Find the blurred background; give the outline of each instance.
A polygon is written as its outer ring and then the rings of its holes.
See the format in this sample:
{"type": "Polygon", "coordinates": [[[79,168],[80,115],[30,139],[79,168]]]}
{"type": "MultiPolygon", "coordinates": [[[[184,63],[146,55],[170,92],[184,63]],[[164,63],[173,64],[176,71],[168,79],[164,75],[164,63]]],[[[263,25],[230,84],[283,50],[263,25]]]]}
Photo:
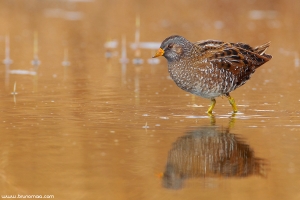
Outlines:
{"type": "Polygon", "coordinates": [[[229,0],[175,0],[171,1],[117,0],[0,0],[0,59],[2,63],[0,70],[0,142],[0,195],[29,194],[54,195],[56,199],[176,199],[214,198],[231,199],[299,199],[300,176],[299,125],[300,82],[299,37],[300,0],[247,0],[243,1],[229,0]],[[173,34],[181,35],[193,42],[209,39],[214,39],[229,42],[243,42],[255,47],[271,40],[271,45],[267,52],[273,56],[272,60],[257,70],[248,83],[231,94],[238,104],[239,113],[235,116],[230,115],[231,108],[226,99],[218,98],[214,118],[208,117],[205,113],[210,102],[180,90],[169,77],[165,58],[150,59],[164,39],[173,34]],[[227,157],[222,157],[220,152],[226,152],[227,157]],[[208,130],[202,127],[216,127],[208,130]],[[193,162],[185,161],[186,156],[193,162]]]}

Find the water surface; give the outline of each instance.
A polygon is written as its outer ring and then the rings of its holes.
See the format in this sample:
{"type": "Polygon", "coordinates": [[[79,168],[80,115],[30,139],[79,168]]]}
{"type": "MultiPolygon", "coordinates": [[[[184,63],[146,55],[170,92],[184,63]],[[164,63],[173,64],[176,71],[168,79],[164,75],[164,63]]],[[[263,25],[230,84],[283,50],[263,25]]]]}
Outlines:
{"type": "Polygon", "coordinates": [[[172,5],[159,1],[142,2],[138,1],[39,1],[0,1],[0,56],[5,59],[5,37],[10,34],[10,57],[13,61],[9,70],[35,70],[31,63],[34,57],[34,32],[38,33],[38,57],[41,63],[36,69],[37,75],[9,74],[4,64],[0,71],[1,118],[0,123],[0,195],[22,194],[54,195],[56,199],[224,199],[300,199],[300,173],[300,143],[299,40],[299,2],[287,1],[247,1],[242,4],[232,1],[191,1],[187,2],[173,1],[172,5]],[[154,53],[148,49],[141,49],[142,65],[133,65],[134,52],[130,47],[130,43],[134,42],[135,18],[138,13],[141,21],[141,41],[160,42],[170,34],[180,34],[192,41],[207,39],[217,39],[233,42],[246,42],[255,46],[272,41],[268,53],[273,54],[273,59],[257,70],[249,82],[231,94],[236,100],[239,112],[235,115],[231,115],[231,107],[225,98],[218,98],[213,118],[205,114],[210,102],[180,90],[168,76],[166,59],[162,58],[160,64],[151,65],[146,62],[154,53]],[[127,38],[127,55],[130,62],[126,65],[119,64],[122,34],[127,38]],[[118,40],[119,46],[112,50],[114,57],[106,60],[104,43],[112,39],[118,40]],[[62,66],[65,49],[68,49],[69,66],[62,66]]]}

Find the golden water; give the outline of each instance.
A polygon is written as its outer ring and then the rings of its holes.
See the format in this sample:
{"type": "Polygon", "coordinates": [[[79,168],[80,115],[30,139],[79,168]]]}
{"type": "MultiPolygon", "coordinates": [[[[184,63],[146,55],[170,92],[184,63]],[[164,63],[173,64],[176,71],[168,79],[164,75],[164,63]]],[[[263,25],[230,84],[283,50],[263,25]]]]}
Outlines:
{"type": "Polygon", "coordinates": [[[296,1],[229,1],[156,1],[37,1],[1,0],[0,5],[0,57],[5,59],[5,35],[10,35],[10,56],[13,61],[10,70],[32,70],[34,32],[38,35],[38,56],[41,62],[36,75],[6,74],[5,65],[0,70],[0,142],[0,195],[54,195],[55,199],[262,199],[300,199],[300,173],[300,100],[299,31],[300,3],[296,1]],[[273,55],[273,59],[257,70],[248,83],[231,94],[237,102],[239,111],[235,116],[231,116],[231,108],[226,99],[218,98],[215,110],[215,119],[208,117],[205,113],[210,102],[182,91],[169,79],[165,59],[158,65],[151,65],[146,62],[154,53],[150,50],[141,49],[141,55],[146,64],[138,66],[130,64],[134,54],[128,44],[134,42],[135,18],[138,13],[141,21],[141,41],[160,42],[169,35],[181,34],[191,41],[216,39],[233,42],[244,42],[256,46],[271,40],[271,46],[267,52],[273,55]],[[116,57],[106,60],[104,44],[108,39],[117,39],[120,45],[115,49],[116,57]],[[122,35],[126,36],[129,64],[122,66],[119,62],[121,51],[120,43],[122,35]],[[71,65],[67,67],[61,66],[66,48],[71,65]],[[223,159],[223,154],[228,154],[227,161],[223,159]]]}

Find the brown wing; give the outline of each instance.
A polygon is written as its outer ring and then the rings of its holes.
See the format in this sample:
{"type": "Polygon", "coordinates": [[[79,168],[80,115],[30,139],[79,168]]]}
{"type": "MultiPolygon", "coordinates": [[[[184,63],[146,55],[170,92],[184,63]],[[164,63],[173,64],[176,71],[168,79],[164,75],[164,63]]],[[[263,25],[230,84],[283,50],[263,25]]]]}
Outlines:
{"type": "Polygon", "coordinates": [[[242,43],[231,43],[233,46],[238,48],[240,52],[244,57],[244,59],[248,61],[249,63],[253,64],[256,68],[260,66],[268,61],[272,58],[272,56],[265,53],[265,52],[270,45],[270,42],[261,45],[254,48],[246,44],[242,43]]]}
{"type": "Polygon", "coordinates": [[[207,40],[205,41],[196,42],[195,45],[199,46],[201,56],[206,58],[208,62],[220,69],[229,70],[237,79],[237,84],[236,82],[237,87],[243,85],[250,77],[254,73],[256,68],[257,68],[272,58],[272,56],[264,53],[269,46],[271,44],[269,43],[253,48],[247,44],[241,43],[225,43],[221,41],[215,40],[207,40]]]}
{"type": "Polygon", "coordinates": [[[203,56],[212,62],[223,63],[224,68],[230,68],[229,64],[233,66],[239,66],[250,65],[256,68],[260,66],[271,59],[272,57],[271,55],[265,54],[266,49],[270,46],[270,42],[257,47],[253,48],[247,44],[241,43],[226,43],[221,41],[215,40],[206,40],[193,43],[201,48],[200,49],[201,56],[203,56]]]}

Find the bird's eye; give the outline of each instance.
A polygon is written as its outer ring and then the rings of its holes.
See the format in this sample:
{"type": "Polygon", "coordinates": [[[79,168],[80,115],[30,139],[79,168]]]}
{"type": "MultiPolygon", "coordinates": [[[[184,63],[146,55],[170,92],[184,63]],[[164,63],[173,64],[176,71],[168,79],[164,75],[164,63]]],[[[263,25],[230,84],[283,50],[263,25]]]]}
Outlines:
{"type": "Polygon", "coordinates": [[[168,48],[172,48],[173,46],[173,44],[168,44],[168,48]]]}

